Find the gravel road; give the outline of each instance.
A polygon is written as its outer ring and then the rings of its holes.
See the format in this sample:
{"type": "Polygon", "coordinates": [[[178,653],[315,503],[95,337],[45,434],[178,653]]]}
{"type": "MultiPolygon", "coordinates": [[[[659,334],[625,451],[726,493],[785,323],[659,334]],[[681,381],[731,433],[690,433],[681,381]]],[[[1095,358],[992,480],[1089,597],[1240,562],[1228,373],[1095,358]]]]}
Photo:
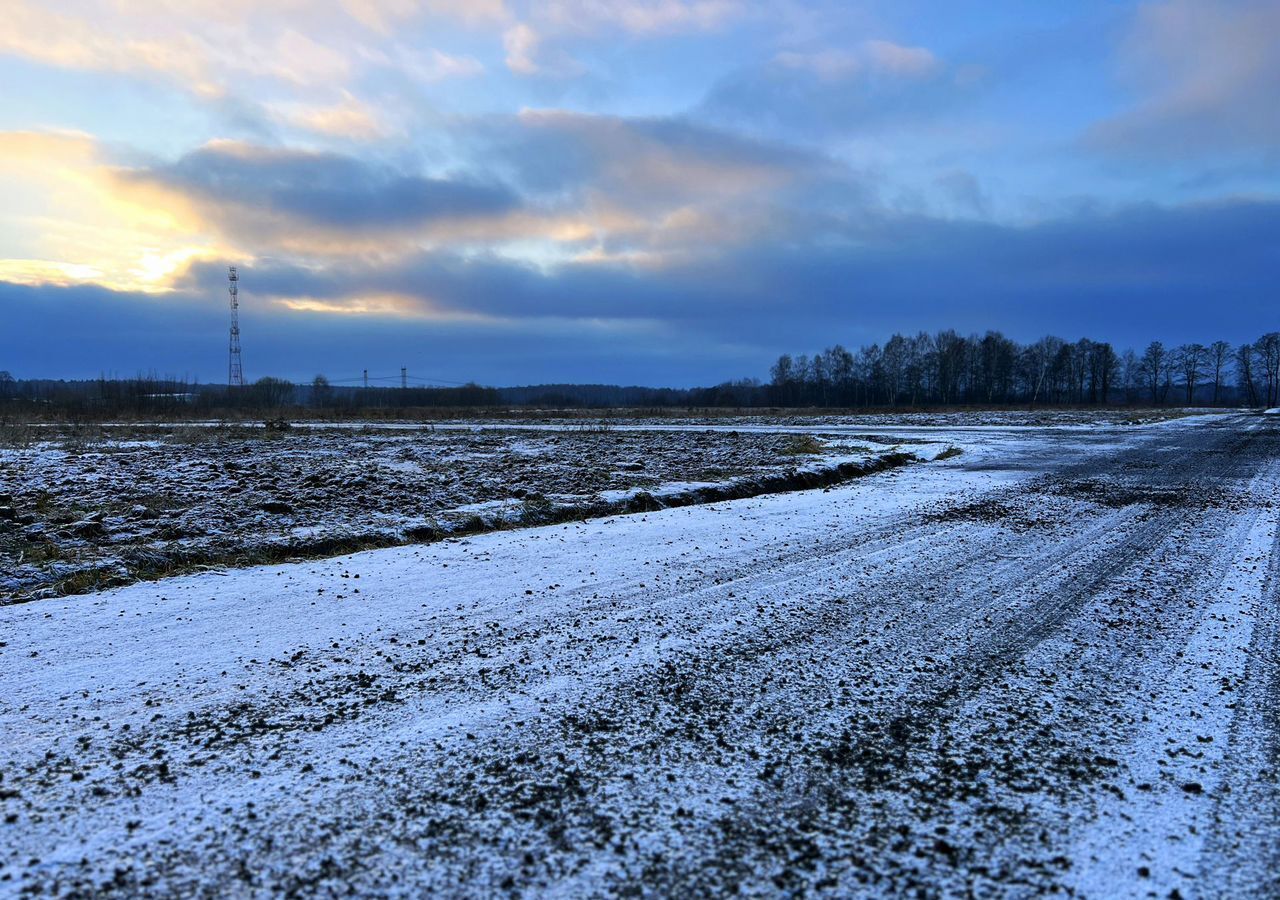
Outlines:
{"type": "Polygon", "coordinates": [[[121,894],[626,895],[1036,896],[1277,897],[1280,889],[1280,421],[1233,414],[1130,428],[1059,431],[1017,428],[968,441],[962,456],[875,475],[846,486],[365,553],[318,562],[209,573],[0,609],[0,893],[121,894]]]}

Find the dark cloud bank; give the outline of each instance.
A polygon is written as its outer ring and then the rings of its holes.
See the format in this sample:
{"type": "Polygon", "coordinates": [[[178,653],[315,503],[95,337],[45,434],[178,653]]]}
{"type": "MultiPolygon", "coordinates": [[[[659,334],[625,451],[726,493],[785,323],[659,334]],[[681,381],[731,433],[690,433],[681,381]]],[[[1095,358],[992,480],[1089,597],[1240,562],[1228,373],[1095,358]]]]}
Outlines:
{"type": "MultiPolygon", "coordinates": [[[[892,331],[954,327],[962,331],[998,328],[1022,340],[1053,332],[1068,338],[1087,335],[1137,347],[1151,340],[1246,340],[1275,327],[1276,286],[1280,281],[1280,203],[1239,201],[1171,208],[1143,207],[1019,228],[922,218],[886,220],[871,239],[743,246],[656,270],[597,264],[538,269],[495,258],[427,254],[390,267],[351,262],[305,271],[286,263],[265,263],[244,271],[246,364],[252,375],[275,374],[296,378],[397,369],[402,363],[427,376],[501,384],[547,381],[618,382],[685,385],[763,374],[777,352],[881,340],[892,331]],[[288,312],[262,304],[270,295],[340,297],[389,291],[425,298],[437,309],[483,314],[489,321],[446,321],[288,312]]],[[[0,282],[0,298],[13,338],[2,367],[22,376],[85,377],[150,369],[220,381],[225,363],[225,300],[220,267],[194,268],[182,290],[166,296],[127,295],[90,287],[27,287],[0,282]]]]}

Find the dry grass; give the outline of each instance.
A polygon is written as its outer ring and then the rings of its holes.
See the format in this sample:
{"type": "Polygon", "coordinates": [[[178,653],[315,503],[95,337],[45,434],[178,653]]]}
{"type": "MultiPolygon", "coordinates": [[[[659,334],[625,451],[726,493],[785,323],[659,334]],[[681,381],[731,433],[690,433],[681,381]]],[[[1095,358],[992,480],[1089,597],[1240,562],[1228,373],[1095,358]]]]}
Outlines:
{"type": "Polygon", "coordinates": [[[812,435],[791,435],[780,452],[784,455],[791,456],[819,454],[825,452],[826,448],[822,442],[812,435]]]}

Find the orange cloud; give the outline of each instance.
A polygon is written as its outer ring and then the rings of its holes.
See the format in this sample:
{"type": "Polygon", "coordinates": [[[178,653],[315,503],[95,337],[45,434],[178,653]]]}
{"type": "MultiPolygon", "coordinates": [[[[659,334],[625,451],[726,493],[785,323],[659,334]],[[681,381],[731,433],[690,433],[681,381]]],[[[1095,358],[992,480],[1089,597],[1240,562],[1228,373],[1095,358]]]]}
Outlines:
{"type": "Polygon", "coordinates": [[[0,261],[0,278],[25,284],[93,282],[113,289],[149,292],[166,292],[182,269],[197,259],[214,258],[225,252],[225,245],[205,229],[195,210],[182,198],[143,185],[136,191],[123,190],[117,169],[103,161],[97,144],[86,135],[68,132],[0,132],[0,190],[8,201],[0,214],[0,236],[15,255],[0,261]]]}
{"type": "Polygon", "coordinates": [[[490,316],[443,308],[426,298],[404,294],[374,292],[336,298],[290,297],[279,297],[273,301],[276,305],[292,311],[320,313],[328,315],[349,316],[379,316],[427,320],[439,322],[490,322],[490,316]]]}
{"type": "Polygon", "coordinates": [[[391,131],[378,112],[348,92],[343,90],[341,100],[333,104],[319,106],[293,103],[283,104],[274,104],[270,107],[279,119],[294,127],[331,137],[359,140],[371,140],[387,136],[391,131]]]}

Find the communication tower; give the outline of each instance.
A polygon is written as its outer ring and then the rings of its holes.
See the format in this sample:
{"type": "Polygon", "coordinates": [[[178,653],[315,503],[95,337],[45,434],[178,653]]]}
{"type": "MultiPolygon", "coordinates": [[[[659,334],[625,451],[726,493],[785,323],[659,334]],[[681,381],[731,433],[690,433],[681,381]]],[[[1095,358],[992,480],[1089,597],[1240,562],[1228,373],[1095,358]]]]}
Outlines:
{"type": "Polygon", "coordinates": [[[234,387],[244,386],[244,381],[241,356],[240,333],[238,322],[238,276],[236,266],[229,267],[228,284],[231,319],[229,351],[229,370],[228,385],[234,387]]]}

